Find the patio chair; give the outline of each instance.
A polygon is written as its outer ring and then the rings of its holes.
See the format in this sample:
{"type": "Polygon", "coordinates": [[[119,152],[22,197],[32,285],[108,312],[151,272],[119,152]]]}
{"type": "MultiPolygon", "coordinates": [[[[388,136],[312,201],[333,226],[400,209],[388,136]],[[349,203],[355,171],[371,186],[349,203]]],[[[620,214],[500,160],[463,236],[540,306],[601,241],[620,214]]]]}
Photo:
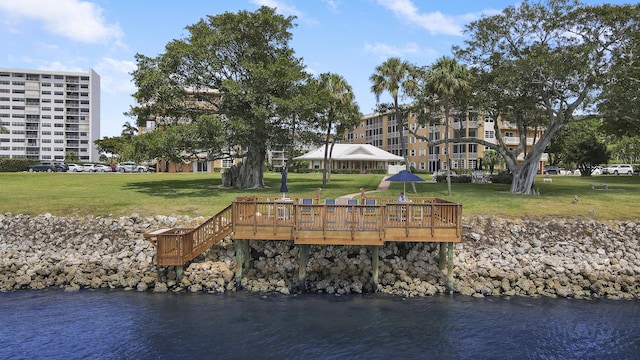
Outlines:
{"type": "MultiPolygon", "coordinates": [[[[313,221],[315,215],[315,211],[313,206],[302,206],[298,209],[300,209],[300,220],[313,221]]],[[[311,198],[303,198],[299,201],[303,205],[313,205],[313,199],[311,198]]]]}

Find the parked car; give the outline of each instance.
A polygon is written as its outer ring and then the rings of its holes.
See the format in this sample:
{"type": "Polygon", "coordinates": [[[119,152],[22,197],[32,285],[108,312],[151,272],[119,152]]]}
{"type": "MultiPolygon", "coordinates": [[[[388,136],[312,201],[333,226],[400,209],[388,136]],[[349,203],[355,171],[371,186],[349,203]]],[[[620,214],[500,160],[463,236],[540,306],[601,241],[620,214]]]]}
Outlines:
{"type": "Polygon", "coordinates": [[[29,172],[54,172],[59,170],[53,162],[39,162],[39,163],[29,166],[28,169],[29,172]]]}
{"type": "Polygon", "coordinates": [[[603,168],[601,166],[597,166],[591,171],[591,175],[599,175],[603,174],[603,168]]]}
{"type": "Polygon", "coordinates": [[[69,163],[68,166],[68,171],[71,172],[82,172],[84,171],[84,167],[81,165],[76,164],[72,163],[69,163]]]}
{"type": "Polygon", "coordinates": [[[121,162],[116,165],[116,171],[121,173],[128,172],[146,172],[148,171],[146,167],[142,165],[138,165],[134,162],[121,162]]]}
{"type": "Polygon", "coordinates": [[[112,172],[112,167],[109,165],[99,164],[95,164],[93,168],[93,172],[112,172]]]}
{"type": "Polygon", "coordinates": [[[557,166],[545,166],[543,170],[544,175],[545,174],[552,175],[556,175],[560,173],[560,168],[557,166]]]}
{"type": "Polygon", "coordinates": [[[69,171],[68,170],[68,166],[66,163],[62,162],[53,162],[54,166],[56,167],[56,171],[63,172],[69,171]]]}
{"type": "Polygon", "coordinates": [[[83,165],[84,172],[93,172],[94,170],[94,166],[97,164],[87,163],[83,165]]]}
{"type": "Polygon", "coordinates": [[[629,175],[633,175],[634,170],[632,166],[628,164],[615,164],[607,167],[605,172],[604,170],[603,173],[617,175],[625,174],[629,175]]]}

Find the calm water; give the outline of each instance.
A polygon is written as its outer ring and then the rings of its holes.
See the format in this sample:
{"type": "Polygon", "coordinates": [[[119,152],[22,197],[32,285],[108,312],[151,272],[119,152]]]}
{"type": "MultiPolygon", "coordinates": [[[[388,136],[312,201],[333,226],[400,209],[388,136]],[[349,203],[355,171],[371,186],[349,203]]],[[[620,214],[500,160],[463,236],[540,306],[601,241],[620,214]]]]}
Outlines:
{"type": "Polygon", "coordinates": [[[559,299],[499,298],[476,299],[462,296],[409,299],[377,295],[349,296],[338,297],[331,295],[265,296],[243,292],[220,295],[200,294],[161,294],[115,291],[86,291],[67,293],[57,290],[0,293],[0,359],[184,359],[523,359],[640,359],[640,301],[592,301],[559,299]]]}

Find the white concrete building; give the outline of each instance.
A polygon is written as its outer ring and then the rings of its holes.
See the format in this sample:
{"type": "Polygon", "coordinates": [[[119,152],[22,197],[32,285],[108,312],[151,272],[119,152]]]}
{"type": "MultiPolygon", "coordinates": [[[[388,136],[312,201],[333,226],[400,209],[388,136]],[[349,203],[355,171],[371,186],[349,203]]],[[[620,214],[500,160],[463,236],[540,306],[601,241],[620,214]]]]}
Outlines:
{"type": "Polygon", "coordinates": [[[100,76],[92,69],[87,72],[67,72],[0,68],[0,124],[6,131],[0,132],[0,158],[21,158],[63,161],[68,154],[75,153],[82,162],[98,161],[99,155],[94,141],[100,138],[100,76]]]}

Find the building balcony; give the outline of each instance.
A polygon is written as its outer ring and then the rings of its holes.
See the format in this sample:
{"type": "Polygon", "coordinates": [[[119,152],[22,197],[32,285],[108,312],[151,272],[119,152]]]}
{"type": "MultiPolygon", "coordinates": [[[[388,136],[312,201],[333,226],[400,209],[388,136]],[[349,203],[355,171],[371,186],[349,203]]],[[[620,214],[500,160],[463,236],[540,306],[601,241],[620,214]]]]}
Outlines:
{"type": "Polygon", "coordinates": [[[32,115],[40,114],[40,106],[38,105],[36,106],[26,106],[25,109],[25,114],[32,115]]]}
{"type": "MultiPolygon", "coordinates": [[[[518,137],[503,137],[503,140],[506,145],[519,145],[520,143],[520,138],[518,137]]],[[[526,144],[529,145],[533,145],[533,138],[526,138],[526,144]]]]}

